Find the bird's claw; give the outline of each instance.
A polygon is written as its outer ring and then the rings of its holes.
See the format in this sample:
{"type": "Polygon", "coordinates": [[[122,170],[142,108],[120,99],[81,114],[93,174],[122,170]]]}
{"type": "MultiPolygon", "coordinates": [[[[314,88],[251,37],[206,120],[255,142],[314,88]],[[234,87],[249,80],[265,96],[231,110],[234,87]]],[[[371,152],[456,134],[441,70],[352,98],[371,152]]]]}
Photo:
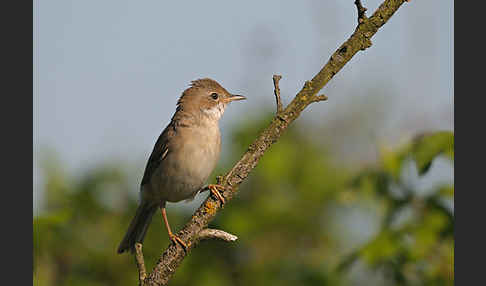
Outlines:
{"type": "Polygon", "coordinates": [[[183,241],[177,236],[173,234],[169,234],[169,236],[172,242],[177,245],[178,242],[185,250],[187,250],[187,246],[185,242],[183,241]]]}
{"type": "Polygon", "coordinates": [[[208,188],[213,195],[218,199],[220,200],[222,204],[225,204],[225,200],[218,189],[219,188],[224,190],[224,186],[216,184],[210,184],[209,183],[208,188]]]}

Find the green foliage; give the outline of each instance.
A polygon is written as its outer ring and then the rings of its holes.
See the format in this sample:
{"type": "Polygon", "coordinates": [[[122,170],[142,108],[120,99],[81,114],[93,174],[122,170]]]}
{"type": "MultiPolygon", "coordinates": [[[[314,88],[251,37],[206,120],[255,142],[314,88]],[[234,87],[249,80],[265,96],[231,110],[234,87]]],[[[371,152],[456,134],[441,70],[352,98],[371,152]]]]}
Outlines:
{"type": "Polygon", "coordinates": [[[437,132],[435,133],[422,135],[417,138],[413,143],[412,148],[412,155],[415,161],[420,174],[427,172],[431,165],[433,159],[442,153],[443,153],[453,160],[454,156],[454,136],[452,132],[437,132]]]}
{"type": "Polygon", "coordinates": [[[370,188],[376,192],[376,200],[380,200],[385,206],[386,210],[383,217],[381,229],[376,236],[362,247],[349,255],[339,266],[339,270],[347,269],[356,259],[361,258],[376,269],[382,268],[389,274],[395,285],[453,285],[454,274],[453,269],[453,228],[454,224],[453,211],[444,204],[444,200],[453,198],[454,190],[453,185],[443,185],[436,188],[428,195],[424,197],[419,195],[399,174],[407,163],[406,158],[413,158],[419,176],[426,176],[435,158],[442,155],[453,161],[453,143],[454,135],[450,132],[438,132],[419,136],[411,143],[403,147],[397,152],[386,152],[383,156],[383,168],[376,168],[359,174],[353,182],[353,186],[358,191],[370,188]],[[407,217],[402,214],[407,211],[411,214],[407,217]]]}
{"type": "Polygon", "coordinates": [[[396,178],[398,177],[404,165],[403,161],[410,157],[414,160],[420,175],[425,174],[429,169],[432,163],[433,159],[442,154],[452,160],[454,159],[454,136],[452,132],[441,131],[432,133],[424,134],[418,136],[409,144],[402,146],[400,150],[385,152],[383,160],[385,170],[391,173],[396,178]]]}
{"type": "MultiPolygon", "coordinates": [[[[454,276],[453,263],[454,256],[453,211],[443,202],[454,198],[454,186],[448,184],[437,186],[426,195],[419,195],[403,175],[410,158],[414,159],[421,178],[427,176],[436,157],[444,156],[453,160],[453,134],[444,132],[424,135],[407,146],[383,153],[379,165],[359,170],[352,170],[340,166],[331,160],[327,150],[302,134],[297,126],[292,128],[271,148],[241,187],[239,195],[221,211],[210,226],[232,232],[240,238],[234,243],[203,241],[187,257],[172,280],[170,285],[381,285],[372,279],[377,275],[383,278],[382,285],[453,285],[454,276]],[[365,270],[358,278],[352,274],[359,266],[365,270]],[[357,217],[348,217],[352,213],[357,213],[357,217]]],[[[63,172],[58,162],[46,166],[45,210],[34,219],[34,285],[136,285],[138,276],[133,257],[129,255],[116,255],[116,248],[124,233],[137,205],[136,192],[130,186],[136,185],[119,166],[101,166],[75,180],[63,172]]],[[[269,123],[269,116],[235,128],[231,138],[231,152],[215,175],[223,173],[234,163],[261,129],[269,123]]],[[[152,269],[158,258],[169,242],[160,217],[156,213],[144,244],[144,254],[148,270],[152,269]]],[[[173,229],[180,229],[194,211],[179,207],[184,203],[169,205],[169,218],[173,229]]]]}

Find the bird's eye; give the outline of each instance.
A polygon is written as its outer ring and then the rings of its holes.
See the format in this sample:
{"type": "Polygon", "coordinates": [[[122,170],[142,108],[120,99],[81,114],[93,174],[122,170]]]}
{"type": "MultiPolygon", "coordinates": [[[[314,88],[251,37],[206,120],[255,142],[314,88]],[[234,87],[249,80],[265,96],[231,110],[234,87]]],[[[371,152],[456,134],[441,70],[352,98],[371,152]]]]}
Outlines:
{"type": "Polygon", "coordinates": [[[217,100],[219,96],[217,93],[212,93],[211,95],[212,99],[217,100]]]}

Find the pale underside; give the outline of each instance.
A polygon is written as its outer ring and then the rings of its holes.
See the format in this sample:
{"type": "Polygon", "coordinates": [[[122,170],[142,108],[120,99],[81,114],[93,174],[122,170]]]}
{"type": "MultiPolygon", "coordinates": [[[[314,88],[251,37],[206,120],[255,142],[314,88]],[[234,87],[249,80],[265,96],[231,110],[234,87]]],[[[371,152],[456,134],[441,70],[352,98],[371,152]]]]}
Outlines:
{"type": "Polygon", "coordinates": [[[153,202],[158,201],[162,203],[166,201],[173,202],[177,202],[183,200],[191,200],[202,188],[214,169],[218,161],[221,148],[221,138],[218,124],[218,120],[222,115],[224,111],[224,106],[217,106],[209,110],[204,110],[205,116],[202,118],[199,126],[186,126],[178,128],[174,136],[178,139],[171,142],[179,142],[179,144],[171,144],[163,154],[163,159],[152,175],[148,184],[143,185],[141,190],[142,199],[153,202]],[[202,124],[205,128],[200,128],[202,124]]]}

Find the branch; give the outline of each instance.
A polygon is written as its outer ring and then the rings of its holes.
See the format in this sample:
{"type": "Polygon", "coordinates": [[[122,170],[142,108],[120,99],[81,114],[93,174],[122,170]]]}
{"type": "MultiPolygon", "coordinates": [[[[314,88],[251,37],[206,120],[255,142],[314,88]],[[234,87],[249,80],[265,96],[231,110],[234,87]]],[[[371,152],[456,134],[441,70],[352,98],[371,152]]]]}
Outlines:
{"type": "Polygon", "coordinates": [[[282,77],[281,75],[273,75],[274,93],[276,98],[277,110],[277,115],[279,115],[282,111],[283,110],[280,93],[279,82],[282,77]]]}
{"type": "Polygon", "coordinates": [[[143,285],[144,281],[146,277],[146,271],[142,249],[142,244],[140,243],[136,243],[135,246],[135,256],[137,267],[139,271],[139,285],[143,285]]]}
{"type": "Polygon", "coordinates": [[[312,104],[314,102],[325,101],[329,98],[328,97],[324,95],[318,95],[320,96],[316,96],[312,97],[311,102],[312,100],[312,104]]]}
{"type": "Polygon", "coordinates": [[[367,8],[363,7],[360,0],[355,0],[354,4],[356,5],[358,13],[358,24],[360,24],[364,22],[367,18],[367,15],[366,17],[365,13],[367,10],[367,8]]]}
{"type": "MultiPolygon", "coordinates": [[[[270,124],[254,141],[248,148],[241,158],[229,172],[223,176],[221,183],[225,188],[222,194],[228,203],[234,197],[238,190],[238,186],[244,181],[255,167],[268,148],[279,139],[289,126],[309,104],[328,98],[317,94],[342,68],[358,51],[363,50],[371,46],[371,38],[390,18],[406,0],[385,0],[370,18],[359,25],[349,39],[336,50],[325,65],[311,80],[306,82],[304,86],[297,94],[290,103],[281,113],[274,117],[270,124]]],[[[221,207],[217,200],[209,196],[195,212],[192,217],[176,235],[189,245],[186,250],[173,244],[168,247],[162,255],[151,273],[145,280],[145,285],[166,285],[185,257],[199,241],[198,235],[216,215],[221,207]]]]}
{"type": "Polygon", "coordinates": [[[199,240],[212,239],[219,239],[228,242],[237,241],[238,237],[229,233],[225,232],[221,230],[206,228],[199,232],[198,237],[199,240]]]}

